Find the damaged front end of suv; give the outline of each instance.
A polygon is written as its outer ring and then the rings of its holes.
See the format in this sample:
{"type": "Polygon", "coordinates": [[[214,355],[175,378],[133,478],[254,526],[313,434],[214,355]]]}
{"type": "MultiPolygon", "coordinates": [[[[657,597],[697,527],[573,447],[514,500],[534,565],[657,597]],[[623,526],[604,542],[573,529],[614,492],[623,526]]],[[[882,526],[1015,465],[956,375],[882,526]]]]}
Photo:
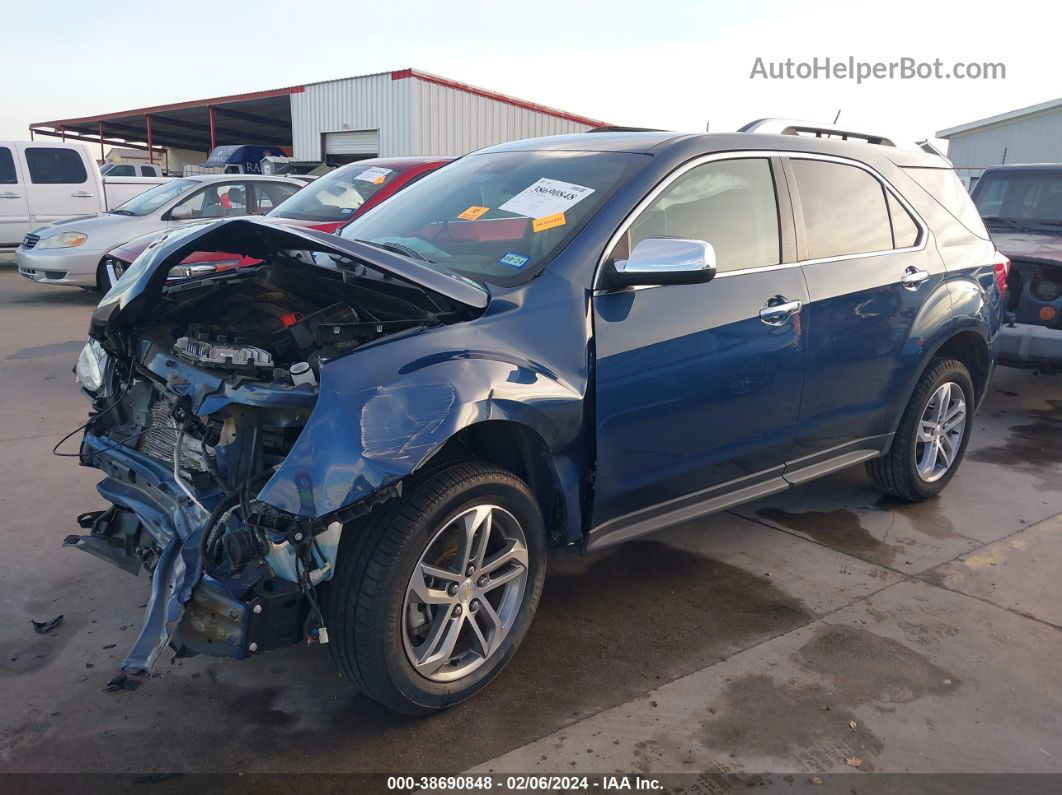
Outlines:
{"type": "Polygon", "coordinates": [[[112,507],[78,517],[85,534],[69,536],[65,542],[135,573],[145,569],[152,582],[142,630],[122,664],[124,673],[149,672],[168,645],[181,654],[203,653],[238,658],[308,639],[328,640],[315,588],[333,577],[341,532],[347,523],[400,492],[402,480],[453,431],[459,397],[453,382],[411,379],[405,386],[388,387],[380,370],[391,365],[380,343],[481,316],[489,295],[481,285],[375,246],[251,220],[234,220],[169,232],[141,256],[97,308],[76,372],[93,405],[80,450],[80,462],[107,475],[97,489],[112,507]],[[261,264],[179,281],[167,280],[171,268],[193,251],[238,250],[261,264]],[[353,368],[364,368],[364,378],[350,376],[353,368]]]}

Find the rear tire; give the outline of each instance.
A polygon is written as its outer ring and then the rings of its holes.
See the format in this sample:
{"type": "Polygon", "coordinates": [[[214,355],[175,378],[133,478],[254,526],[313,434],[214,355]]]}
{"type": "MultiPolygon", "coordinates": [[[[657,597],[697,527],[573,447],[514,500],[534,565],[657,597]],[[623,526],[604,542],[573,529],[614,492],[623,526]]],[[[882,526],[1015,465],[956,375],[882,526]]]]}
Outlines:
{"type": "Polygon", "coordinates": [[[542,589],[546,566],[545,532],[540,511],[527,485],[508,470],[478,461],[458,461],[432,468],[408,481],[403,495],[373,510],[365,520],[345,530],[326,607],[326,620],[333,637],[332,652],[340,671],[369,697],[399,712],[424,716],[470,698],[492,681],[512,657],[530,626],[542,589]]]}
{"type": "Polygon", "coordinates": [[[866,471],[877,487],[887,494],[913,502],[929,499],[939,494],[950,481],[961,463],[972,429],[975,396],[971,377],[965,365],[954,359],[939,358],[932,361],[920,378],[902,417],[889,452],[883,457],[867,462],[866,471]]]}

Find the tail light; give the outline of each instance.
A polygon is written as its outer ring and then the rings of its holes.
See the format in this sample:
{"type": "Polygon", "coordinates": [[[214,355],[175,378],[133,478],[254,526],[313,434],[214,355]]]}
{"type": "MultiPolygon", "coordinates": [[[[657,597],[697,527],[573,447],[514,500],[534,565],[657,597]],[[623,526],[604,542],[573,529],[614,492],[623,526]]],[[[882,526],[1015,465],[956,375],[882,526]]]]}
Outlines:
{"type": "Polygon", "coordinates": [[[1000,259],[993,263],[993,268],[998,288],[1001,296],[1005,295],[1007,288],[1007,283],[1011,267],[1011,263],[1010,259],[1004,256],[1000,255],[1000,259]]]}

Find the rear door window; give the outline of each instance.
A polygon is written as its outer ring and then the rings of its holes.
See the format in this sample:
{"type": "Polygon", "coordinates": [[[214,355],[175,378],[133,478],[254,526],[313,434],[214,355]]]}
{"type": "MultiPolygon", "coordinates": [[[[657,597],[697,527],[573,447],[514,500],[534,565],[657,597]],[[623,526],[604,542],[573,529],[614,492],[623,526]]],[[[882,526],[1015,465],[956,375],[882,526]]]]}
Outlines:
{"type": "Polygon", "coordinates": [[[893,249],[893,238],[884,187],[874,176],[858,167],[829,161],[794,159],[791,164],[803,213],[809,259],[818,259],[856,255],[893,249]]]}
{"type": "Polygon", "coordinates": [[[6,147],[0,147],[0,184],[18,184],[18,178],[12,153],[10,149],[6,147]]]}
{"type": "Polygon", "coordinates": [[[157,176],[154,166],[140,166],[141,176],[152,177],[157,176]]]}
{"type": "Polygon", "coordinates": [[[26,164],[28,168],[31,182],[35,184],[81,184],[87,181],[88,176],[81,157],[76,151],[64,148],[42,147],[27,147],[25,150],[26,164]]]}
{"type": "Polygon", "coordinates": [[[274,209],[281,203],[292,196],[300,189],[296,186],[283,183],[255,182],[252,185],[255,192],[256,202],[256,214],[264,214],[274,209]]]}

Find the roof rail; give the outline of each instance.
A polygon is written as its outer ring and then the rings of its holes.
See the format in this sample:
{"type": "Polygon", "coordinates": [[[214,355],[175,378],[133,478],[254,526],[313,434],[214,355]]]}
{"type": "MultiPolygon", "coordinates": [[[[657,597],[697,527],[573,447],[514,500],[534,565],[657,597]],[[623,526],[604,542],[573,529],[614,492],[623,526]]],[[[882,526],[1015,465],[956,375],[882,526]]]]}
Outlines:
{"type": "Polygon", "coordinates": [[[851,130],[832,125],[798,120],[777,118],[764,118],[753,121],[739,129],[740,132],[792,135],[812,135],[816,137],[837,138],[885,146],[908,148],[921,148],[913,143],[908,143],[878,134],[851,130]]]}

